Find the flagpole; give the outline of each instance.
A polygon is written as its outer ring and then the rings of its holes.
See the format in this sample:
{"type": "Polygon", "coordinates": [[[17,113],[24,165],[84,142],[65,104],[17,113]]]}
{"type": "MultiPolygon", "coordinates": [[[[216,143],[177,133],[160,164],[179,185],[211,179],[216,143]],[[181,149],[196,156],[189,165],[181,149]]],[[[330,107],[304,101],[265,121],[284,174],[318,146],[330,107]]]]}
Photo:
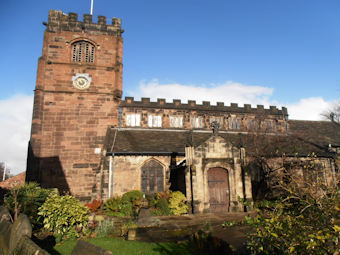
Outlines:
{"type": "Polygon", "coordinates": [[[3,182],[5,179],[6,169],[7,165],[6,167],[6,162],[4,162],[4,166],[3,177],[3,182]]]}
{"type": "Polygon", "coordinates": [[[90,14],[93,15],[93,0],[91,0],[91,7],[90,14]]]}

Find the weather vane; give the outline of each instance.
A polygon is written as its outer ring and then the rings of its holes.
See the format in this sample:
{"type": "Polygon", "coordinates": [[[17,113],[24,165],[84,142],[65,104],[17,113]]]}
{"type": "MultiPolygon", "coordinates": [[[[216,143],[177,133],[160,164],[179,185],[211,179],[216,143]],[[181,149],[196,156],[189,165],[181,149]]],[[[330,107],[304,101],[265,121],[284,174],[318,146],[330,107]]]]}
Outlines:
{"type": "Polygon", "coordinates": [[[91,7],[90,14],[93,15],[93,0],[91,0],[91,7]]]}

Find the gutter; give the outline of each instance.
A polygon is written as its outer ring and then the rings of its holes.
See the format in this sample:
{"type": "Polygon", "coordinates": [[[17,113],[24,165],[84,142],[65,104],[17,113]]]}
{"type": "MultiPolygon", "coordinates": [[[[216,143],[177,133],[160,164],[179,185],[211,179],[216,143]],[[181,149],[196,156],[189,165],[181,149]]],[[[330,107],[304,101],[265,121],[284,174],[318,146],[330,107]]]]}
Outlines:
{"type": "Polygon", "coordinates": [[[120,156],[131,155],[135,156],[140,155],[144,156],[148,155],[155,156],[172,156],[170,155],[177,156],[185,156],[185,152],[152,152],[144,151],[140,152],[130,151],[119,151],[117,152],[106,152],[106,156],[120,156]]]}

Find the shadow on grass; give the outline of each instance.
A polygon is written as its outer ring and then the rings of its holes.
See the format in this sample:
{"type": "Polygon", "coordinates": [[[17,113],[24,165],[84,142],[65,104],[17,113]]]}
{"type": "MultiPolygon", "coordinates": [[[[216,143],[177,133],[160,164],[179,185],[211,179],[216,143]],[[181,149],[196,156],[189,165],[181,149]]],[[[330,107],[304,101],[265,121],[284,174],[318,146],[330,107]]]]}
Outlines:
{"type": "Polygon", "coordinates": [[[216,237],[213,237],[211,234],[200,231],[191,236],[189,240],[178,244],[170,243],[165,244],[163,243],[156,244],[157,246],[153,250],[165,255],[175,255],[179,254],[184,255],[189,255],[193,254],[198,255],[223,255],[234,254],[229,244],[226,242],[216,237]]]}
{"type": "Polygon", "coordinates": [[[36,237],[33,234],[32,238],[32,242],[33,241],[40,247],[45,250],[52,255],[62,255],[54,249],[54,247],[56,244],[55,237],[50,235],[45,237],[44,239],[40,239],[36,237]]]}

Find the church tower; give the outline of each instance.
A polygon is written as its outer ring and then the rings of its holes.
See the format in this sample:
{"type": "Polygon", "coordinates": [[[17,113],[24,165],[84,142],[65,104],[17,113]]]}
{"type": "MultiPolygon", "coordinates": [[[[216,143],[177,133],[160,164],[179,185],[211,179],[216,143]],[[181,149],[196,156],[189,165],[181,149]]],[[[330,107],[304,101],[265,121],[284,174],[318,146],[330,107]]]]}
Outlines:
{"type": "Polygon", "coordinates": [[[78,15],[74,13],[65,14],[61,11],[51,10],[48,17],[48,23],[43,23],[46,27],[44,37],[42,55],[39,59],[35,92],[31,134],[27,167],[26,181],[37,181],[44,187],[56,187],[61,191],[68,192],[84,200],[89,200],[98,187],[96,187],[96,176],[99,170],[101,156],[105,137],[108,126],[117,125],[118,121],[118,105],[121,99],[122,91],[122,58],[123,44],[121,24],[121,20],[117,18],[112,18],[112,24],[107,24],[105,16],[98,16],[98,23],[92,23],[92,15],[85,14],[82,21],[78,21],[78,15]]]}

